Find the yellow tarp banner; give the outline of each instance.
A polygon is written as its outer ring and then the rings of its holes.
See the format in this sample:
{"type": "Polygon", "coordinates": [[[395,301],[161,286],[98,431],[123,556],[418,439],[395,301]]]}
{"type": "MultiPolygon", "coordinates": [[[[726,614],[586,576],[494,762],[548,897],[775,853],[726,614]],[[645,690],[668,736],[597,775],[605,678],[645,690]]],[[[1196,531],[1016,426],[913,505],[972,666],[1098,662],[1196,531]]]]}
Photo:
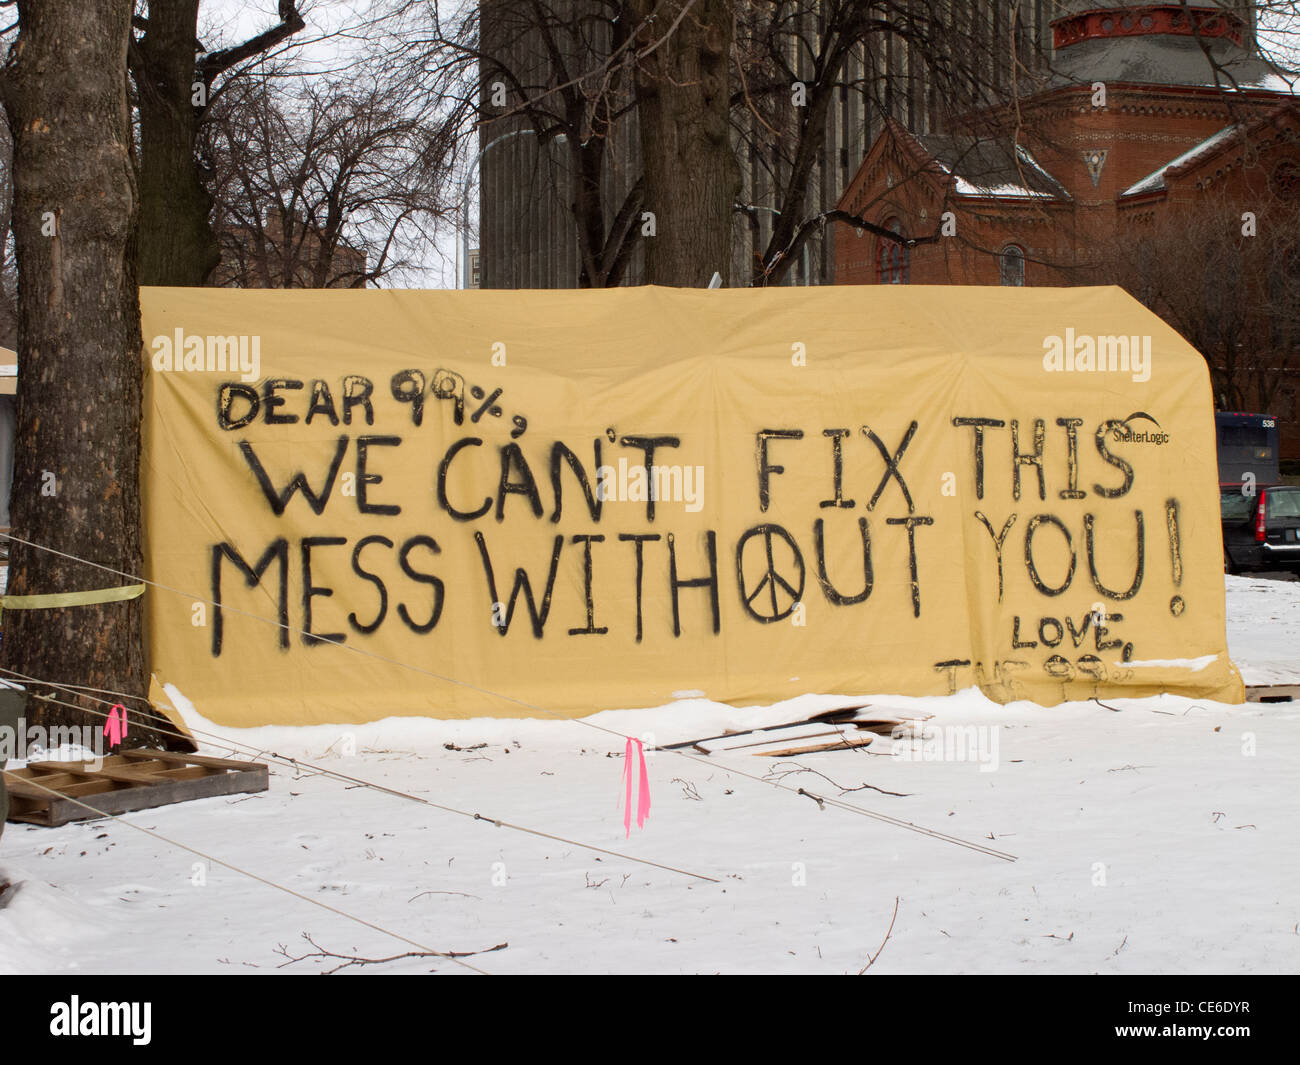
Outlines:
{"type": "Polygon", "coordinates": [[[183,741],[182,746],[191,752],[198,752],[198,746],[192,733],[181,714],[174,706],[157,674],[151,674],[148,695],[148,700],[153,710],[167,719],[172,733],[172,740],[179,739],[183,741]]]}
{"type": "Polygon", "coordinates": [[[143,313],[147,383],[145,457],[148,577],[175,590],[148,597],[153,663],[206,715],[223,724],[358,722],[390,715],[538,715],[529,705],[568,715],[662,703],[691,693],[742,705],[806,692],[944,694],[976,684],[997,701],[1133,696],[1163,691],[1240,702],[1243,685],[1226,652],[1214,429],[1206,364],[1183,339],[1120,290],[895,287],[711,291],[487,292],[144,290],[143,313]]]}

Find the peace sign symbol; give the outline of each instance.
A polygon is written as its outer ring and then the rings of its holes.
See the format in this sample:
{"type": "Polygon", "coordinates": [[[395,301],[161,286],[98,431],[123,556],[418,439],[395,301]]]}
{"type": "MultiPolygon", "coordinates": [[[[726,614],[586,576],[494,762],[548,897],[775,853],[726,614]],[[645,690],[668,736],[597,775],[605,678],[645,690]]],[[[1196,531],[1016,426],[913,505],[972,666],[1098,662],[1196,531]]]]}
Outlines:
{"type": "Polygon", "coordinates": [[[761,524],[746,531],[738,542],[736,550],[737,578],[744,606],[751,616],[762,623],[772,623],[788,617],[802,598],[805,585],[806,569],[800,549],[788,532],[779,524],[761,524]],[[746,582],[744,561],[746,544],[757,535],[763,537],[765,567],[762,576],[751,593],[746,582]],[[797,588],[778,571],[773,549],[773,536],[778,537],[788,545],[797,574],[797,588]],[[760,608],[756,608],[755,601],[766,590],[768,594],[766,603],[760,603],[760,608]],[[782,593],[790,599],[789,605],[781,609],[782,593]],[[770,612],[762,612],[761,607],[770,605],[770,612]]]}

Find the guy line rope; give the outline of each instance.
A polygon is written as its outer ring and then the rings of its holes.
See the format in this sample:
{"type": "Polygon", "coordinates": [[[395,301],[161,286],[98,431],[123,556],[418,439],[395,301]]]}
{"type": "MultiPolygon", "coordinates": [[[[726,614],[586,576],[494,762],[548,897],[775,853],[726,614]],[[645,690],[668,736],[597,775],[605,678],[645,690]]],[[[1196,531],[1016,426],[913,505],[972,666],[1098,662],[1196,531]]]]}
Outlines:
{"type": "MultiPolygon", "coordinates": [[[[768,778],[762,777],[679,750],[665,751],[659,747],[658,753],[668,753],[798,795],[802,794],[822,803],[1006,861],[1016,861],[1015,855],[846,802],[839,798],[821,795],[768,778]]],[[[318,643],[331,644],[349,652],[448,683],[564,721],[578,724],[624,741],[635,738],[582,718],[571,718],[541,706],[409,663],[339,641],[314,637],[318,643]]],[[[0,534],[13,542],[68,559],[107,573],[156,588],[282,629],[297,635],[305,635],[304,630],[252,612],[238,609],[128,572],[91,561],[14,535],[10,532],[0,534]]],[[[687,873],[700,879],[713,879],[687,873]]]]}
{"type": "MultiPolygon", "coordinates": [[[[455,952],[437,951],[401,934],[301,893],[246,869],[122,818],[120,815],[110,814],[80,799],[67,796],[30,778],[24,778],[23,783],[32,785],[43,791],[71,802],[101,817],[110,819],[160,841],[200,857],[210,862],[245,876],[308,903],[414,947],[421,952],[446,958],[480,975],[492,975],[486,971],[461,960],[455,952]]],[[[11,775],[9,771],[2,771],[7,778],[11,775]]]]}

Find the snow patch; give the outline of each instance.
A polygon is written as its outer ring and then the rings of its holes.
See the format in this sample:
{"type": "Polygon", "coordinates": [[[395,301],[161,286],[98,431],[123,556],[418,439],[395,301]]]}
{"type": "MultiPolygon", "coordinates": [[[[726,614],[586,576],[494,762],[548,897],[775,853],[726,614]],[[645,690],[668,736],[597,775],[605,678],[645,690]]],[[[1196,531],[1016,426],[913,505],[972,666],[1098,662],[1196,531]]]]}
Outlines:
{"type": "MultiPolygon", "coordinates": [[[[8,881],[11,885],[0,898],[0,974],[11,975],[26,973],[77,970],[77,958],[88,944],[113,933],[121,924],[110,906],[96,906],[93,910],[71,892],[43,882],[41,877],[15,867],[0,867],[0,885],[8,881]]],[[[3,842],[10,851],[19,826],[11,824],[6,829],[3,842]]],[[[37,832],[33,837],[39,841],[43,836],[37,832]]]]}
{"type": "Polygon", "coordinates": [[[1218,655],[1207,655],[1192,659],[1165,659],[1137,660],[1125,662],[1125,666],[1138,668],[1147,667],[1179,668],[1194,672],[1202,670],[1218,660],[1218,655]]]}

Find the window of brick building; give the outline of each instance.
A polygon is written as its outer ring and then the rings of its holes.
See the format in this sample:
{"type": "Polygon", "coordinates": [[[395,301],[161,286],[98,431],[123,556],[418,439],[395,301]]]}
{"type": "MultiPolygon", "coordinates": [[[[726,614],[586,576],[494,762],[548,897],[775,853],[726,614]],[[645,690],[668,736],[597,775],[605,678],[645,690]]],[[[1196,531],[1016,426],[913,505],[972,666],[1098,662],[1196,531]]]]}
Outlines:
{"type": "Polygon", "coordinates": [[[1293,160],[1286,160],[1277,165],[1273,172],[1271,182],[1276,195],[1284,199],[1290,199],[1300,195],[1300,164],[1293,160]]]}
{"type": "MultiPolygon", "coordinates": [[[[910,251],[898,242],[881,237],[879,241],[877,264],[877,281],[882,284],[909,284],[910,260],[910,251]]],[[[901,221],[895,217],[889,219],[884,223],[884,227],[894,233],[902,234],[901,221]]]]}
{"type": "Polygon", "coordinates": [[[1007,246],[1001,251],[999,259],[1000,269],[1000,282],[1001,286],[1023,287],[1025,283],[1025,254],[1023,248],[1013,244],[1007,246]]]}

